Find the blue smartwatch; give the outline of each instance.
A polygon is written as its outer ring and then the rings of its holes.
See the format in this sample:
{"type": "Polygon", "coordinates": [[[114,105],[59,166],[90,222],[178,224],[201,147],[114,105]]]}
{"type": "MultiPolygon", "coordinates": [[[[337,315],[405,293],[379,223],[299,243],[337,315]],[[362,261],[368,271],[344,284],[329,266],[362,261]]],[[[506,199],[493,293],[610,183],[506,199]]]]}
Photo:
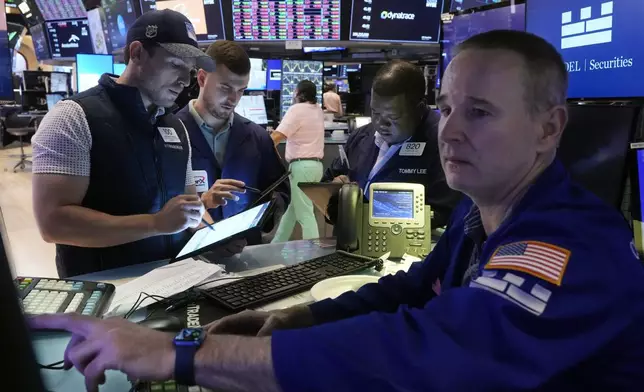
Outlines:
{"type": "Polygon", "coordinates": [[[174,376],[175,380],[178,384],[190,386],[195,385],[195,373],[194,364],[196,352],[205,339],[206,335],[205,331],[201,328],[184,328],[174,337],[175,357],[175,369],[174,376]]]}

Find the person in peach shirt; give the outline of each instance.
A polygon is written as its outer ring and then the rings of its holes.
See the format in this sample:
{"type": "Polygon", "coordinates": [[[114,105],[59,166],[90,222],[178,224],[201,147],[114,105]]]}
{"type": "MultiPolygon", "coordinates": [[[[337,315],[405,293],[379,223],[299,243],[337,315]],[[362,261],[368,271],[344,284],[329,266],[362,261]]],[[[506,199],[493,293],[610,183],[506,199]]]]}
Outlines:
{"type": "Polygon", "coordinates": [[[294,91],[293,104],[288,110],[278,127],[271,135],[276,146],[282,141],[286,140],[285,158],[289,163],[291,191],[291,203],[282,218],[272,243],[289,241],[296,222],[300,224],[302,228],[303,239],[319,238],[319,232],[313,209],[312,201],[306,196],[298,186],[298,182],[319,182],[323,174],[323,167],[322,160],[324,152],[324,114],[317,101],[317,93],[315,84],[308,80],[302,80],[294,91]]]}
{"type": "Polygon", "coordinates": [[[338,117],[342,116],[344,113],[340,95],[338,95],[336,91],[337,87],[334,83],[327,83],[324,87],[323,101],[326,114],[327,113],[331,113],[338,117]]]}

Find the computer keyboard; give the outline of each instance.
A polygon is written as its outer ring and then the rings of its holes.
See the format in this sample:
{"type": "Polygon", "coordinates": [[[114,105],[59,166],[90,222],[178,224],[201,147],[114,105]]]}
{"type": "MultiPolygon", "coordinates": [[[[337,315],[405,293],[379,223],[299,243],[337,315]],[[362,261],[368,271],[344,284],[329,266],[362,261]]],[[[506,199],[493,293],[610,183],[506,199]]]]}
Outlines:
{"type": "Polygon", "coordinates": [[[32,315],[51,313],[65,313],[76,312],[81,314],[100,317],[106,311],[115,290],[115,286],[107,283],[71,280],[67,279],[55,279],[31,277],[17,277],[14,281],[18,290],[18,295],[25,314],[32,315]]]}
{"type": "Polygon", "coordinates": [[[227,309],[235,311],[256,307],[309,289],[317,283],[325,279],[337,276],[349,274],[376,266],[382,269],[382,260],[374,259],[341,251],[335,253],[323,256],[295,265],[285,267],[268,272],[256,275],[213,288],[201,291],[206,298],[227,309]]]}
{"type": "Polygon", "coordinates": [[[132,392],[211,392],[211,390],[197,386],[187,386],[176,384],[176,381],[167,381],[163,382],[139,382],[132,388],[132,392]]]}

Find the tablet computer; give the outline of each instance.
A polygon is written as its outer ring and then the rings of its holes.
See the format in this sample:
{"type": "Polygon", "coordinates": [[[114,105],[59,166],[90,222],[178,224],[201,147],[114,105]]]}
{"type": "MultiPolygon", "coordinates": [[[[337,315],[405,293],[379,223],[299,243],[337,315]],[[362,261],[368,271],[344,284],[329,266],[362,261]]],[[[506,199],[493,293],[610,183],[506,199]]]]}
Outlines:
{"type": "Polygon", "coordinates": [[[269,201],[246,210],[233,216],[215,223],[212,226],[214,230],[208,227],[204,227],[196,231],[180,252],[172,261],[177,261],[196,256],[215,247],[223,242],[242,235],[254,229],[260,230],[268,216],[273,203],[269,201]]]}

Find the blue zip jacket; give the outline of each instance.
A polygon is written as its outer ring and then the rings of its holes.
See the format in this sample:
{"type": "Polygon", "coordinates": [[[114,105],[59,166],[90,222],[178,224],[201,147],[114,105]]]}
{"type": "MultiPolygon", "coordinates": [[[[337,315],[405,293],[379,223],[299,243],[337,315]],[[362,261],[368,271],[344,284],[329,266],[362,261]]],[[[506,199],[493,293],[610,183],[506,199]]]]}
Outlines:
{"type": "MultiPolygon", "coordinates": [[[[177,117],[181,119],[187,128],[190,137],[192,148],[192,163],[193,171],[207,171],[207,186],[208,190],[219,179],[233,179],[242,181],[247,185],[263,191],[268,188],[287,171],[267,131],[251,121],[235,113],[227,144],[223,167],[219,166],[212,151],[195,120],[186,106],[177,113],[177,117]]],[[[218,221],[240,213],[253,204],[257,199],[258,195],[251,192],[237,195],[241,198],[236,202],[229,201],[226,205],[209,211],[214,220],[218,221]]],[[[280,184],[273,193],[273,199],[276,204],[274,211],[281,214],[285,211],[290,201],[290,188],[288,180],[280,184]]],[[[250,245],[261,243],[260,235],[255,235],[248,239],[250,245]]],[[[270,231],[273,225],[273,220],[269,220],[263,229],[270,231]]]]}
{"type": "Polygon", "coordinates": [[[426,260],[413,265],[408,272],[385,277],[354,292],[310,305],[314,318],[322,324],[308,329],[277,331],[272,334],[272,353],[276,376],[283,392],[314,391],[637,391],[644,390],[644,268],[634,248],[631,230],[620,213],[571,181],[562,165],[555,161],[537,180],[498,229],[485,239],[478,210],[470,199],[465,199],[456,209],[446,232],[426,260]]]}

